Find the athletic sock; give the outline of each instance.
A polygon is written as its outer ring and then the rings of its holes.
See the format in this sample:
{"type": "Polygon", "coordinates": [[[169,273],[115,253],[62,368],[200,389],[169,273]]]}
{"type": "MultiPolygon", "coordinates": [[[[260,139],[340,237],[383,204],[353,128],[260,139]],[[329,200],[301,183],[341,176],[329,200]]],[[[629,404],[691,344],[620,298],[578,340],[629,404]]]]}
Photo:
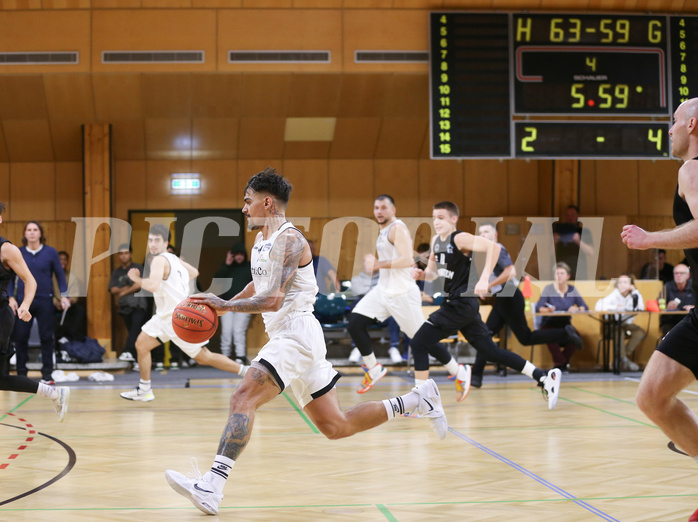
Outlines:
{"type": "Polygon", "coordinates": [[[415,387],[418,387],[426,383],[426,379],[419,379],[415,378],[415,387]]]}
{"type": "Polygon", "coordinates": [[[243,364],[242,365],[241,363],[240,368],[237,373],[238,373],[238,375],[245,377],[244,376],[249,368],[250,367],[243,364]]]}
{"type": "Polygon", "coordinates": [[[217,494],[222,494],[226,481],[235,463],[235,461],[223,455],[216,455],[214,462],[210,470],[204,474],[203,479],[211,485],[217,494]]]}
{"type": "Polygon", "coordinates": [[[450,376],[451,375],[452,376],[457,374],[459,365],[455,359],[451,358],[451,359],[448,363],[444,365],[450,376]]]}
{"type": "Polygon", "coordinates": [[[58,390],[51,386],[39,382],[38,386],[37,395],[45,397],[49,399],[58,399],[58,390]]]}
{"type": "Polygon", "coordinates": [[[537,369],[530,361],[526,361],[524,367],[521,371],[521,373],[533,379],[537,380],[539,380],[535,378],[535,370],[538,370],[537,369]]]}
{"type": "Polygon", "coordinates": [[[386,410],[389,421],[397,416],[398,416],[416,409],[419,404],[420,396],[415,392],[410,392],[402,396],[382,401],[386,410]]]}
{"type": "Polygon", "coordinates": [[[151,380],[145,380],[141,379],[139,383],[139,389],[143,392],[147,392],[151,390],[151,380]]]}
{"type": "Polygon", "coordinates": [[[377,361],[374,353],[372,353],[368,355],[362,355],[363,360],[365,365],[369,370],[375,367],[377,363],[377,361]]]}
{"type": "Polygon", "coordinates": [[[540,368],[536,368],[533,372],[532,377],[537,383],[539,383],[543,381],[545,377],[547,377],[548,373],[547,371],[539,369],[540,368]]]}

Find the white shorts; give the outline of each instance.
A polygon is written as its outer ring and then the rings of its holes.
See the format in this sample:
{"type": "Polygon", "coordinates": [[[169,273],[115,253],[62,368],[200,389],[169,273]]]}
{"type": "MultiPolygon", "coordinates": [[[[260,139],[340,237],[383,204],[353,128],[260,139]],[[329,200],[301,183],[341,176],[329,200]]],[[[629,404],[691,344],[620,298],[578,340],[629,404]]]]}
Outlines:
{"type": "Polygon", "coordinates": [[[323,395],[332,389],[340,376],[326,359],[326,346],[322,329],[316,318],[312,314],[304,313],[303,314],[289,317],[274,333],[270,333],[270,340],[260,351],[253,361],[263,365],[271,374],[282,389],[290,385],[302,409],[311,401],[323,395]]]}
{"type": "Polygon", "coordinates": [[[141,330],[148,335],[163,342],[172,341],[185,353],[191,358],[198,356],[202,348],[209,341],[199,344],[194,344],[183,341],[176,335],[172,326],[171,319],[163,319],[155,314],[149,321],[144,324],[141,330]]]}
{"type": "Polygon", "coordinates": [[[409,337],[412,338],[425,320],[422,310],[420,288],[415,283],[406,294],[385,294],[379,285],[374,286],[357,304],[351,311],[382,322],[392,315],[402,331],[409,337]]]}

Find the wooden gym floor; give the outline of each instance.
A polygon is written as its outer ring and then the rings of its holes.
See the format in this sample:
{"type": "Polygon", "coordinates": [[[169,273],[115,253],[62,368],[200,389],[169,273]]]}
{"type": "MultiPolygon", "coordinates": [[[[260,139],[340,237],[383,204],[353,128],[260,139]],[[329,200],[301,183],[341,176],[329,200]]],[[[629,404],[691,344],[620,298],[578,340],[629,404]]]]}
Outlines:
{"type": "MultiPolygon", "coordinates": [[[[558,407],[550,412],[537,387],[521,375],[487,376],[483,389],[473,389],[464,403],[456,403],[453,386],[442,373],[437,375],[451,429],[447,439],[439,442],[427,421],[402,417],[365,433],[337,442],[323,438],[299,408],[290,390],[258,411],[250,444],[235,467],[227,484],[219,518],[247,520],[414,521],[457,519],[471,521],[584,521],[588,520],[653,521],[685,520],[698,506],[697,465],[688,458],[666,449],[667,439],[634,405],[639,374],[616,377],[606,374],[565,374],[558,407]]],[[[201,520],[205,516],[167,486],[164,470],[190,471],[190,457],[197,457],[202,473],[210,467],[227,414],[228,399],[238,380],[211,368],[185,376],[187,370],[154,377],[156,401],[140,404],[123,400],[118,395],[138,380],[133,373],[106,385],[81,382],[73,385],[69,414],[64,424],[58,424],[49,401],[25,394],[0,392],[0,520],[154,520],[201,520]]],[[[404,372],[389,375],[363,397],[354,393],[361,376],[348,374],[339,381],[338,390],[344,408],[365,400],[386,398],[409,391],[411,378],[404,372]]],[[[694,410],[698,409],[698,385],[681,395],[694,410]]]]}

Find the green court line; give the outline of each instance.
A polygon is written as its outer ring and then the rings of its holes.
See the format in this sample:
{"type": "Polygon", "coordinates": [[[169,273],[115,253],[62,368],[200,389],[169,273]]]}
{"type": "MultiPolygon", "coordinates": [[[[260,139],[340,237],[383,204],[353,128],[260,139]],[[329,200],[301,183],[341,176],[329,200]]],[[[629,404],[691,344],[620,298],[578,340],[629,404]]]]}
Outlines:
{"type": "Polygon", "coordinates": [[[393,522],[398,522],[397,518],[395,518],[384,504],[377,504],[378,508],[388,521],[393,522]]]}
{"type": "Polygon", "coordinates": [[[620,418],[645,426],[651,427],[656,429],[660,429],[655,425],[651,424],[628,417],[605,410],[600,408],[576,401],[567,398],[561,397],[559,399],[581,406],[588,408],[620,418]]]}
{"type": "Polygon", "coordinates": [[[570,387],[569,386],[565,388],[569,390],[569,388],[601,397],[620,402],[632,405],[636,405],[636,401],[630,401],[621,399],[596,392],[582,388],[574,386],[570,387]]]}
{"type": "MultiPolygon", "coordinates": [[[[394,516],[387,510],[387,506],[401,507],[418,506],[465,505],[498,504],[533,503],[539,502],[552,503],[586,501],[646,500],[659,499],[694,498],[698,497],[698,493],[690,494],[658,495],[593,497],[559,498],[494,500],[481,500],[459,501],[399,503],[375,504],[387,518],[394,516]]],[[[125,511],[194,510],[194,507],[166,507],[121,507],[97,508],[0,508],[0,512],[47,512],[52,511],[56,512],[77,511],[125,511]]],[[[372,507],[372,504],[326,504],[314,505],[275,505],[218,507],[222,510],[281,509],[336,508],[351,508],[372,507]]],[[[397,521],[396,517],[388,519],[397,521]]]]}
{"type": "Polygon", "coordinates": [[[304,420],[308,425],[314,433],[319,434],[320,432],[316,427],[299,407],[295,403],[287,394],[286,392],[282,392],[282,394],[288,401],[293,407],[296,411],[304,420]]]}
{"type": "MultiPolygon", "coordinates": [[[[12,409],[11,408],[10,413],[13,413],[27,402],[32,399],[35,395],[32,394],[12,409]]],[[[7,417],[7,415],[6,414],[1,417],[0,416],[0,421],[1,421],[7,417]]]]}

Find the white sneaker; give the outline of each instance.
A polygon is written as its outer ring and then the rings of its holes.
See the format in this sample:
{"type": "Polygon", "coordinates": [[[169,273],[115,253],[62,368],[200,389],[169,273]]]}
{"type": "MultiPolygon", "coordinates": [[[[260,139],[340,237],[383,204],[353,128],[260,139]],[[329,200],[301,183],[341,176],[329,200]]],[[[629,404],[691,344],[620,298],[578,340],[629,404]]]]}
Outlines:
{"type": "Polygon", "coordinates": [[[361,358],[361,354],[358,348],[354,347],[350,353],[348,360],[353,363],[357,363],[359,362],[361,358]]]}
{"type": "Polygon", "coordinates": [[[154,400],[154,394],[152,389],[145,392],[138,387],[134,389],[120,394],[121,397],[128,400],[148,402],[154,400]]]}
{"type": "Polygon", "coordinates": [[[639,365],[625,357],[623,357],[621,361],[621,365],[623,370],[628,371],[639,371],[639,365]]]}
{"type": "Polygon", "coordinates": [[[136,360],[130,352],[123,352],[118,358],[120,361],[133,362],[136,360]]]}
{"type": "Polygon", "coordinates": [[[180,369],[178,362],[171,362],[170,365],[170,370],[175,371],[180,369]]]}
{"type": "Polygon", "coordinates": [[[215,493],[213,487],[207,482],[203,478],[199,470],[196,460],[192,457],[193,477],[188,477],[178,472],[171,470],[166,471],[165,476],[168,483],[176,492],[188,499],[200,510],[205,513],[210,515],[214,515],[218,514],[218,507],[224,495],[215,493]]]}
{"type": "Polygon", "coordinates": [[[131,370],[135,372],[139,372],[139,364],[136,362],[135,361],[132,365],[131,370]]]}
{"type": "Polygon", "coordinates": [[[559,395],[562,372],[556,368],[549,371],[546,377],[543,378],[543,396],[547,399],[549,408],[550,410],[554,409],[559,395]]]}
{"type": "Polygon", "coordinates": [[[164,371],[164,364],[161,362],[157,362],[155,365],[155,371],[164,371]]]}
{"type": "Polygon", "coordinates": [[[390,358],[392,363],[398,364],[402,364],[403,362],[402,356],[399,350],[395,347],[391,347],[388,352],[390,358]]]}
{"type": "Polygon", "coordinates": [[[59,422],[63,422],[68,410],[68,405],[70,394],[70,388],[66,386],[60,386],[55,389],[58,393],[58,397],[55,399],[53,399],[54,406],[57,414],[59,418],[59,422]]]}
{"type": "Polygon", "coordinates": [[[419,404],[411,416],[427,418],[431,421],[432,426],[439,439],[444,439],[448,432],[448,424],[444,410],[441,403],[440,394],[437,386],[433,379],[428,379],[425,383],[411,390],[418,394],[420,398],[419,404]]]}

